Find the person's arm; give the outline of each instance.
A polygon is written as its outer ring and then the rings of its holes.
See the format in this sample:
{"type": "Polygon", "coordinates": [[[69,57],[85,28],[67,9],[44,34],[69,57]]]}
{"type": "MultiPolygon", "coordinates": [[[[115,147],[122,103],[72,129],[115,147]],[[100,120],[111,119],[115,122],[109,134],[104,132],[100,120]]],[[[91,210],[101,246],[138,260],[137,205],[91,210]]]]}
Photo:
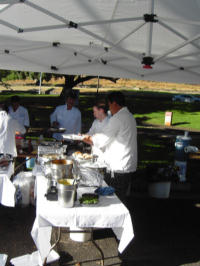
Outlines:
{"type": "Polygon", "coordinates": [[[24,126],[28,129],[30,127],[30,123],[28,111],[27,109],[24,109],[25,118],[24,121],[24,126]]]}
{"type": "Polygon", "coordinates": [[[104,128],[104,132],[102,133],[98,133],[92,136],[92,139],[93,145],[101,149],[103,148],[113,141],[113,140],[117,134],[120,126],[120,121],[115,117],[111,117],[113,118],[110,118],[108,123],[106,127],[104,128]]]}
{"type": "Polygon", "coordinates": [[[76,125],[75,132],[76,134],[81,133],[82,122],[81,124],[82,121],[81,116],[80,110],[79,113],[77,117],[76,125]]]}
{"type": "Polygon", "coordinates": [[[15,119],[13,119],[13,121],[14,127],[16,132],[20,132],[21,134],[25,134],[26,132],[26,128],[22,125],[15,119]]]}
{"type": "Polygon", "coordinates": [[[86,143],[86,144],[93,145],[92,136],[86,135],[84,135],[84,137],[82,141],[86,143]]]}
{"type": "Polygon", "coordinates": [[[59,122],[57,120],[57,115],[58,109],[56,108],[52,114],[50,116],[50,123],[52,127],[59,127],[59,122]]]}
{"type": "Polygon", "coordinates": [[[88,132],[87,134],[86,132],[86,134],[91,136],[95,134],[95,120],[94,120],[91,127],[88,132]]]}

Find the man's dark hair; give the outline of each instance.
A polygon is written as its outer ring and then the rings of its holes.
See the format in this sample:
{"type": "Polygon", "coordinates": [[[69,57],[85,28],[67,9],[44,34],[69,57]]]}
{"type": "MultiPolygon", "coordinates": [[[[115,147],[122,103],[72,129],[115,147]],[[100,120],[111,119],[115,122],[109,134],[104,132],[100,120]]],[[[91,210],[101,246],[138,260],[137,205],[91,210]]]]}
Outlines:
{"type": "Polygon", "coordinates": [[[66,99],[69,98],[76,99],[77,97],[76,93],[72,90],[68,93],[67,92],[66,99]]]}
{"type": "Polygon", "coordinates": [[[99,109],[103,109],[105,113],[106,114],[107,114],[108,108],[107,100],[104,98],[96,98],[96,99],[93,106],[95,106],[99,109]]]}
{"type": "Polygon", "coordinates": [[[108,96],[108,101],[111,103],[115,102],[120,106],[125,106],[125,99],[124,94],[118,91],[114,91],[116,92],[111,92],[108,96]]]}
{"type": "Polygon", "coordinates": [[[6,102],[0,102],[0,103],[2,110],[7,112],[8,114],[8,106],[6,102]]]}
{"type": "Polygon", "coordinates": [[[19,103],[20,101],[20,97],[16,95],[17,96],[12,96],[11,99],[11,103],[19,103]]]}

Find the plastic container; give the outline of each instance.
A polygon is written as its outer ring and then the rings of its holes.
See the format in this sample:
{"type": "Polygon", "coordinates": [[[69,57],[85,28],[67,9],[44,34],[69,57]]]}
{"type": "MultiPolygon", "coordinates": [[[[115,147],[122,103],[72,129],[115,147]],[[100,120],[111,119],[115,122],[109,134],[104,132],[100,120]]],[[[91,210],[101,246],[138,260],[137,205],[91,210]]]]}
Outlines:
{"type": "Polygon", "coordinates": [[[187,153],[186,155],[184,148],[185,150],[185,147],[189,146],[191,141],[191,137],[189,135],[188,137],[188,132],[185,132],[185,135],[181,136],[177,136],[176,138],[175,147],[175,160],[180,161],[186,161],[187,159],[187,153]]]}
{"type": "Polygon", "coordinates": [[[178,168],[178,173],[179,181],[181,182],[185,182],[186,180],[187,163],[186,161],[176,161],[176,159],[174,163],[178,168]]]}
{"type": "Polygon", "coordinates": [[[23,206],[21,207],[25,207],[28,206],[31,202],[32,204],[31,199],[34,193],[33,190],[34,190],[34,186],[35,178],[32,173],[33,172],[19,172],[14,178],[13,183],[16,188],[16,192],[15,197],[16,204],[23,206]]]}
{"type": "Polygon", "coordinates": [[[160,182],[150,183],[148,189],[149,195],[154,198],[169,198],[171,186],[171,181],[167,181],[165,182],[160,182]]]}
{"type": "Polygon", "coordinates": [[[77,231],[75,232],[70,232],[70,239],[74,241],[80,242],[84,242],[88,241],[92,239],[92,230],[87,229],[87,228],[71,227],[70,226],[70,231],[77,231]],[[87,230],[89,232],[84,232],[87,230]]]}

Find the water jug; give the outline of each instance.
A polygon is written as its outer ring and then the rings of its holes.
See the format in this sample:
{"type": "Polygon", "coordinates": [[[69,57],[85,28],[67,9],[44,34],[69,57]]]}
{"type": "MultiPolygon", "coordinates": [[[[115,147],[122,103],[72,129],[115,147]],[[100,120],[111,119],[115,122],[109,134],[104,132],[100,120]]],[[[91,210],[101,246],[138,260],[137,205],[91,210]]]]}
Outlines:
{"type": "Polygon", "coordinates": [[[187,156],[184,150],[185,147],[189,146],[191,141],[191,137],[189,135],[188,137],[188,132],[184,132],[186,133],[182,136],[180,135],[176,137],[175,146],[175,160],[180,161],[185,161],[187,160],[187,156]]]}

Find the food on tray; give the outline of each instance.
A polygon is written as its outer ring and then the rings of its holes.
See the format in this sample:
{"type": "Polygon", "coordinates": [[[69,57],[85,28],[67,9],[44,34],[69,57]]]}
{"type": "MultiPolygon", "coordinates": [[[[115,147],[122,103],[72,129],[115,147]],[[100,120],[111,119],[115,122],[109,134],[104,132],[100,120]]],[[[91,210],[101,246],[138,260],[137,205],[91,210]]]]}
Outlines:
{"type": "Polygon", "coordinates": [[[58,182],[60,184],[67,185],[71,185],[71,184],[68,179],[59,179],[58,182]]]}
{"type": "Polygon", "coordinates": [[[97,194],[91,193],[86,193],[82,194],[82,196],[79,200],[81,204],[88,205],[97,204],[98,202],[98,198],[99,198],[97,194]]]}
{"type": "Polygon", "coordinates": [[[80,151],[76,151],[78,152],[75,152],[72,154],[75,159],[89,160],[93,158],[93,156],[91,154],[87,153],[81,153],[80,151]]]}
{"type": "Polygon", "coordinates": [[[7,160],[1,160],[0,163],[0,167],[7,167],[9,165],[9,161],[7,160]]]}

